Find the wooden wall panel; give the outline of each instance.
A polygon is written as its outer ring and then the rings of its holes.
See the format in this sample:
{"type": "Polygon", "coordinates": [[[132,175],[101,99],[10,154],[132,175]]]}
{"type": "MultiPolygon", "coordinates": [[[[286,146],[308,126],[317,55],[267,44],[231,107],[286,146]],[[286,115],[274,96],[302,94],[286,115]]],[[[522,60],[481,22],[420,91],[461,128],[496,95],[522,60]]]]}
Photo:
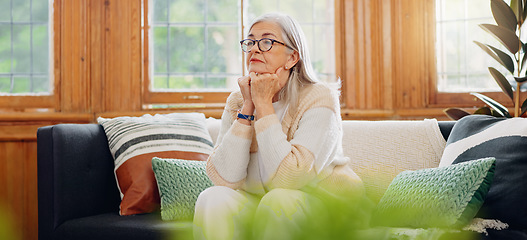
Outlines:
{"type": "Polygon", "coordinates": [[[0,197],[1,209],[3,210],[1,222],[8,220],[14,239],[38,239],[38,211],[36,155],[37,145],[35,141],[27,141],[5,142],[0,141],[0,176],[0,197]]]}
{"type": "MultiPolygon", "coordinates": [[[[337,18],[337,30],[344,31],[337,34],[337,50],[342,52],[337,55],[337,61],[343,65],[338,66],[339,75],[343,76],[343,94],[344,112],[348,118],[355,114],[359,118],[372,116],[383,119],[390,118],[401,118],[401,114],[406,115],[402,118],[410,117],[408,109],[412,109],[412,113],[423,113],[415,115],[415,119],[421,119],[423,114],[429,117],[428,100],[429,83],[435,73],[434,49],[435,49],[433,13],[434,9],[434,0],[337,0],[337,5],[345,9],[342,16],[337,18]]],[[[441,109],[434,109],[433,115],[442,115],[441,109]]]]}
{"type": "Polygon", "coordinates": [[[104,44],[102,47],[104,50],[104,89],[103,93],[104,103],[104,111],[138,111],[142,109],[141,100],[141,31],[141,0],[135,0],[123,1],[115,0],[105,0],[104,37],[104,44]]]}
{"type": "Polygon", "coordinates": [[[60,21],[61,27],[60,56],[61,60],[60,72],[61,90],[60,95],[61,111],[68,112],[90,112],[90,91],[89,58],[88,44],[89,34],[89,23],[90,21],[88,13],[89,9],[88,0],[75,0],[77,1],[62,0],[61,3],[62,12],[60,21]]]}
{"type": "Polygon", "coordinates": [[[346,53],[340,56],[344,60],[337,60],[345,63],[344,93],[344,102],[347,109],[380,109],[387,110],[392,109],[392,55],[391,51],[392,47],[391,34],[392,30],[391,17],[391,5],[390,1],[377,0],[349,0],[341,3],[346,10],[343,24],[346,25],[342,28],[345,32],[345,37],[343,49],[342,50],[346,53]]]}

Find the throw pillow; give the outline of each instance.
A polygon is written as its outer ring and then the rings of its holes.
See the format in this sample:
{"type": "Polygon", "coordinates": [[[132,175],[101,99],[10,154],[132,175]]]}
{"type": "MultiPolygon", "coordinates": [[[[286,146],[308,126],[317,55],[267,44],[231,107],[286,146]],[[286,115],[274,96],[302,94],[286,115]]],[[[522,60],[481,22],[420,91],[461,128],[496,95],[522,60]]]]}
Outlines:
{"type": "Polygon", "coordinates": [[[373,224],[392,227],[415,227],[419,228],[436,227],[462,227],[472,219],[480,208],[493,180],[495,162],[495,158],[484,158],[450,166],[402,172],[392,182],[377,206],[373,216],[373,224]]]}
{"type": "Polygon", "coordinates": [[[151,212],[159,209],[160,201],[158,189],[150,160],[154,157],[176,158],[190,160],[206,160],[213,149],[212,141],[206,128],[204,115],[200,113],[174,113],[170,114],[145,115],[141,117],[119,117],[111,119],[98,118],[98,122],[103,126],[108,139],[110,150],[114,158],[116,180],[121,194],[120,215],[130,215],[151,212]]]}
{"type": "Polygon", "coordinates": [[[511,229],[527,229],[527,186],[525,182],[527,178],[527,118],[500,118],[484,115],[471,115],[460,119],[455,125],[448,139],[440,165],[446,165],[460,163],[472,159],[486,157],[496,157],[496,165],[495,179],[484,203],[476,217],[491,219],[497,219],[509,225],[511,229]]]}
{"type": "Polygon", "coordinates": [[[202,161],[192,161],[176,159],[170,159],[152,158],[152,165],[158,185],[161,199],[161,216],[163,220],[192,220],[196,201],[200,193],[207,188],[213,186],[213,184],[206,174],[206,162],[202,161]]]}

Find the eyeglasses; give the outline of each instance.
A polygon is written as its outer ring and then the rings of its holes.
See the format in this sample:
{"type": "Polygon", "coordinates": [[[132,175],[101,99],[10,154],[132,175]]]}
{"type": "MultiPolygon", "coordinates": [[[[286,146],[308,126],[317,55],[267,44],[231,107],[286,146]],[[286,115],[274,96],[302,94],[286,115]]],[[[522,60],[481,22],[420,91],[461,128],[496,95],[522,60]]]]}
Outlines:
{"type": "Polygon", "coordinates": [[[278,43],[287,47],[293,50],[295,50],[284,43],[274,39],[267,38],[263,38],[259,40],[247,39],[241,41],[240,40],[241,48],[244,52],[248,52],[254,45],[256,41],[258,43],[258,47],[261,52],[265,52],[271,50],[272,47],[274,43],[278,43]]]}

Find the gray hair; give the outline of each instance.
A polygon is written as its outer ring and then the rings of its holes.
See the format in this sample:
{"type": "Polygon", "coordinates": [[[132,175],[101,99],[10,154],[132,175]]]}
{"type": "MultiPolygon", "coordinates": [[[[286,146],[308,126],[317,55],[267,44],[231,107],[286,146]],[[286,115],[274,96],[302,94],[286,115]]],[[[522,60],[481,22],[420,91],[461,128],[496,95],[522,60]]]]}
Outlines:
{"type": "Polygon", "coordinates": [[[279,92],[279,99],[284,101],[295,109],[298,103],[298,94],[301,87],[319,82],[312,66],[308,49],[305,35],[298,22],[288,15],[280,13],[267,13],[255,19],[248,30],[250,31],[255,24],[262,22],[273,22],[278,24],[282,31],[282,36],[284,43],[291,47],[293,49],[299,53],[299,61],[292,68],[287,83],[279,92]]]}

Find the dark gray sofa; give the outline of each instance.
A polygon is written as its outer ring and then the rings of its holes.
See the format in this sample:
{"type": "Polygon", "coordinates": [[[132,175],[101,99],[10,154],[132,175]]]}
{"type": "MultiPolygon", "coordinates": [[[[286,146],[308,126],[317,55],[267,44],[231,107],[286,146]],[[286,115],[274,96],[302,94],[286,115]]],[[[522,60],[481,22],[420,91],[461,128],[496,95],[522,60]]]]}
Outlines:
{"type": "Polygon", "coordinates": [[[86,239],[107,240],[129,239],[175,239],[177,234],[187,234],[191,227],[191,223],[162,222],[159,213],[154,213],[131,216],[122,216],[118,214],[120,198],[113,171],[114,165],[103,128],[97,124],[61,124],[59,125],[42,127],[37,131],[38,147],[38,227],[40,240],[57,239],[73,239],[77,240],[86,239]]]}
{"type": "MultiPolygon", "coordinates": [[[[132,216],[118,216],[120,198],[113,171],[114,165],[103,128],[97,124],[60,124],[40,128],[37,133],[38,155],[38,234],[40,240],[59,239],[73,239],[77,240],[86,239],[104,240],[133,239],[187,239],[192,229],[192,224],[188,222],[170,222],[162,221],[158,212],[132,216]]],[[[489,236],[480,235],[481,239],[527,239],[526,232],[502,231],[491,231],[489,236]]],[[[455,122],[444,121],[438,124],[445,140],[449,135],[455,122]]]]}

